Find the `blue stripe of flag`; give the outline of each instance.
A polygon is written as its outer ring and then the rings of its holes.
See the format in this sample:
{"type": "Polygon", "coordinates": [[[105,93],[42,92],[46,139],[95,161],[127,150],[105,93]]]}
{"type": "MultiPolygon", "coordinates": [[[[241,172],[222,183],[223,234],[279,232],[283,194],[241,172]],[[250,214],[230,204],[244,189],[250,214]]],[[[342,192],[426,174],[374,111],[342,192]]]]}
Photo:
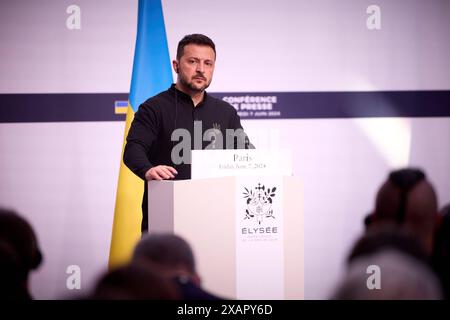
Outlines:
{"type": "Polygon", "coordinates": [[[133,68],[130,92],[130,103],[132,108],[136,112],[140,104],[149,98],[169,88],[173,81],[169,54],[162,7],[160,0],[139,0],[138,25],[133,68]]]}

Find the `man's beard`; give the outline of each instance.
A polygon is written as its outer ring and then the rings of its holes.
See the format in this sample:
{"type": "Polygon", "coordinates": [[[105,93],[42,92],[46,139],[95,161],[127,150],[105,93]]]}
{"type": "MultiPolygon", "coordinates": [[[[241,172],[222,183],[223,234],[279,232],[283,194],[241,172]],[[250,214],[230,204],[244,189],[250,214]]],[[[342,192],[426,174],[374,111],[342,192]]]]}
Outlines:
{"type": "Polygon", "coordinates": [[[195,87],[194,81],[188,81],[184,75],[180,74],[180,81],[183,86],[187,88],[191,91],[197,93],[203,92],[205,89],[209,87],[210,83],[210,82],[205,81],[205,84],[200,87],[196,86],[195,87]]]}

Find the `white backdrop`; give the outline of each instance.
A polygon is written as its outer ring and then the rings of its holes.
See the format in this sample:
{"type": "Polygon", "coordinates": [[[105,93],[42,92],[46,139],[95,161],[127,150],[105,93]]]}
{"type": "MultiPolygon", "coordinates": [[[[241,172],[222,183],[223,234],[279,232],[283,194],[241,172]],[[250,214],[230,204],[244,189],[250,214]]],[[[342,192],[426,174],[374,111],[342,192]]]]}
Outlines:
{"type": "MultiPolygon", "coordinates": [[[[218,54],[215,76],[210,91],[217,92],[407,90],[450,90],[450,39],[450,3],[446,1],[279,1],[246,1],[166,0],[163,4],[170,54],[174,56],[178,41],[186,34],[197,32],[209,35],[216,43],[218,54]],[[366,7],[376,3],[381,9],[381,30],[368,30],[366,7]]],[[[294,173],[303,180],[305,195],[305,297],[309,299],[326,298],[342,272],[345,258],[350,246],[362,230],[362,218],[372,207],[376,190],[391,168],[409,164],[423,166],[438,191],[440,205],[450,202],[450,142],[450,118],[359,118],[342,119],[244,120],[243,125],[257,147],[291,147],[294,152],[294,173]]],[[[12,207],[24,214],[35,227],[45,255],[44,265],[32,277],[32,291],[37,298],[50,299],[81,293],[66,289],[67,265],[80,265],[82,273],[82,292],[86,291],[107,265],[124,122],[60,122],[56,123],[0,123],[0,205],[12,207]]],[[[124,93],[129,91],[136,27],[137,1],[11,1],[0,2],[0,93],[124,93]],[[66,29],[66,8],[75,2],[81,9],[81,30],[66,29]]]]}

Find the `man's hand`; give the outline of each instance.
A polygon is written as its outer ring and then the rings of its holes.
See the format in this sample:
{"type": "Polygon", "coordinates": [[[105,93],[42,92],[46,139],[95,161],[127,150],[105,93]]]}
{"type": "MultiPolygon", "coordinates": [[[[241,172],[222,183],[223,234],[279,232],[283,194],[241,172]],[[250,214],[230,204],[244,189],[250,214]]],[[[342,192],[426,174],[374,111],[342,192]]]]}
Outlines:
{"type": "Polygon", "coordinates": [[[164,165],[160,165],[153,167],[146,172],[145,177],[147,181],[154,180],[159,180],[157,181],[168,179],[174,179],[175,177],[178,173],[173,167],[164,165]]]}

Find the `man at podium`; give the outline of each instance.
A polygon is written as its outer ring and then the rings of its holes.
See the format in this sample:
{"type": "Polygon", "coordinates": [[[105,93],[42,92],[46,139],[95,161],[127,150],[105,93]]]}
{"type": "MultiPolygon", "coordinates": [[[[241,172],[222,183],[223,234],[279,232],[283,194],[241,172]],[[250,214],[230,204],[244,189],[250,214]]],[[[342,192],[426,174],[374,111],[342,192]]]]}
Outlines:
{"type": "Polygon", "coordinates": [[[140,105],[132,123],[127,138],[123,160],[128,168],[145,181],[142,207],[143,217],[141,229],[145,233],[148,229],[147,213],[148,209],[146,181],[170,179],[191,179],[190,153],[191,149],[234,149],[253,148],[241,125],[239,116],[234,107],[224,101],[215,98],[207,94],[205,90],[210,85],[213,76],[216,58],[215,43],[208,37],[201,34],[192,34],[184,37],[178,44],[176,59],[171,63],[177,75],[177,81],[167,90],[149,99],[140,105]]]}

